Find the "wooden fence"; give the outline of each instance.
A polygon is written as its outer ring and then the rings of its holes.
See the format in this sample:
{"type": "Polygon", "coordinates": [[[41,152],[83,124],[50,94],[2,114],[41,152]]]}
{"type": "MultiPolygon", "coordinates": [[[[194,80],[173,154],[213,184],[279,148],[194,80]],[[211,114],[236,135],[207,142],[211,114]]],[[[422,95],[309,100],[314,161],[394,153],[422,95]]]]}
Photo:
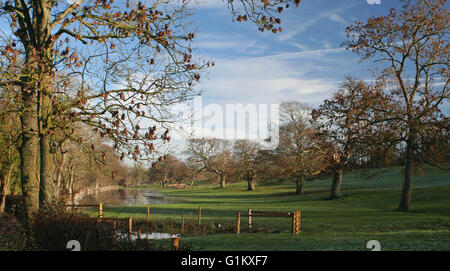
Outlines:
{"type": "MultiPolygon", "coordinates": [[[[301,231],[301,211],[283,212],[278,212],[260,211],[248,209],[248,214],[241,214],[239,211],[237,214],[236,231],[237,235],[241,233],[241,217],[248,217],[248,231],[251,232],[252,230],[252,218],[263,217],[269,218],[282,217],[291,217],[292,219],[286,223],[291,223],[292,233],[295,234],[299,234],[301,231]]],[[[125,219],[111,218],[104,218],[103,211],[103,203],[92,205],[66,205],[70,208],[93,207],[98,207],[98,213],[97,220],[99,221],[106,220],[114,222],[114,227],[116,227],[116,222],[125,219]]],[[[128,217],[128,236],[130,240],[132,238],[133,228],[133,217],[128,217]]],[[[184,214],[181,214],[181,223],[180,227],[182,236],[185,232],[185,218],[184,214]]],[[[198,227],[202,227],[202,207],[198,207],[198,227]]],[[[146,224],[148,225],[150,221],[150,205],[147,205],[146,210],[146,224]]],[[[137,230],[137,239],[141,239],[141,230],[139,227],[137,230]]]]}
{"type": "Polygon", "coordinates": [[[241,229],[241,217],[248,217],[248,231],[251,232],[252,230],[252,217],[292,217],[292,220],[290,221],[292,228],[292,233],[295,234],[299,234],[301,231],[301,212],[299,211],[287,212],[289,213],[277,212],[257,211],[250,209],[248,209],[248,214],[241,214],[239,211],[237,214],[237,218],[236,233],[240,235],[241,229]]]}
{"type": "MultiPolygon", "coordinates": [[[[67,208],[81,208],[96,207],[98,208],[98,212],[97,219],[99,221],[105,220],[112,221],[114,225],[115,228],[117,224],[116,222],[120,220],[121,219],[115,218],[107,218],[107,219],[103,217],[103,205],[104,204],[100,203],[99,204],[95,204],[75,205],[66,205],[67,208]]],[[[127,218],[128,222],[128,229],[129,237],[131,240],[133,229],[133,220],[132,216],[127,218]]],[[[202,207],[198,207],[198,226],[201,226],[202,222],[202,207]]],[[[150,221],[150,205],[147,205],[146,210],[146,224],[148,225],[150,221]]],[[[181,232],[182,236],[184,234],[185,222],[184,214],[182,214],[181,217],[181,232]]],[[[140,239],[140,233],[141,229],[139,227],[137,233],[137,239],[140,239]]]]}

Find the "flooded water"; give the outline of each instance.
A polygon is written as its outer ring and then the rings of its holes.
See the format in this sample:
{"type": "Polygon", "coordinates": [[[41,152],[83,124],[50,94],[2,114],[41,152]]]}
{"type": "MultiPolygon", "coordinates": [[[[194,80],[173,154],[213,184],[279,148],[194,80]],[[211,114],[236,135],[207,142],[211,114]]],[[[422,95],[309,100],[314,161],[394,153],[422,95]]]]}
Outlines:
{"type": "Polygon", "coordinates": [[[155,204],[159,204],[174,203],[179,202],[182,200],[172,197],[164,196],[154,191],[144,190],[121,189],[115,190],[101,192],[84,196],[83,198],[79,200],[78,204],[83,205],[97,204],[101,202],[105,205],[112,206],[131,206],[138,205],[155,204]]]}
{"type": "MultiPolygon", "coordinates": [[[[159,233],[161,232],[142,232],[141,235],[141,239],[155,240],[156,239],[163,239],[180,238],[182,234],[159,233]]],[[[137,240],[138,238],[138,234],[137,232],[133,232],[131,235],[131,240],[137,240]]],[[[117,234],[122,238],[128,238],[129,235],[127,234],[119,234],[121,233],[117,234]]]]}

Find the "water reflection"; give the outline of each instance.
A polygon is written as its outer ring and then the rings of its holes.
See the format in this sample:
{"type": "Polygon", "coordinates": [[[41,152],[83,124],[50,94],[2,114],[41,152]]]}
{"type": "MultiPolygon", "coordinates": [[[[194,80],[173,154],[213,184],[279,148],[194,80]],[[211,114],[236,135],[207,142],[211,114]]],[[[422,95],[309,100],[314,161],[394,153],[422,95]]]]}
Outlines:
{"type": "Polygon", "coordinates": [[[176,198],[164,196],[154,191],[144,190],[120,189],[118,190],[114,190],[102,192],[97,193],[84,196],[81,200],[79,200],[78,204],[83,205],[97,204],[101,202],[105,205],[114,206],[126,206],[141,205],[152,204],[175,203],[181,201],[176,198]]]}
{"type": "MultiPolygon", "coordinates": [[[[179,238],[182,236],[179,234],[162,233],[158,232],[142,232],[140,238],[143,239],[153,240],[158,239],[164,239],[179,238]]],[[[138,240],[138,234],[137,232],[133,232],[131,235],[123,233],[118,233],[118,236],[121,238],[127,238],[131,237],[131,240],[138,240]]]]}

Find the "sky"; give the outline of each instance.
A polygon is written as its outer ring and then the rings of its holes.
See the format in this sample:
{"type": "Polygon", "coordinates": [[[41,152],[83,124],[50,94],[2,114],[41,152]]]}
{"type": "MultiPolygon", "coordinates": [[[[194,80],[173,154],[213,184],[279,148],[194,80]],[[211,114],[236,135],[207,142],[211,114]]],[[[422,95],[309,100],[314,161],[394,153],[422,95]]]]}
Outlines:
{"type": "Polygon", "coordinates": [[[196,19],[198,29],[196,45],[200,54],[215,61],[216,66],[210,70],[207,79],[202,81],[200,87],[204,92],[203,99],[208,102],[221,104],[226,103],[277,103],[287,100],[295,100],[317,106],[324,99],[329,97],[348,74],[363,79],[372,77],[368,71],[370,62],[359,64],[359,56],[340,46],[346,40],[345,29],[356,20],[366,21],[369,17],[387,13],[391,7],[400,7],[400,1],[390,0],[383,0],[378,4],[369,4],[370,0],[303,0],[298,8],[292,6],[281,14],[283,32],[276,34],[266,31],[262,34],[253,23],[233,22],[231,15],[221,0],[198,0],[207,4],[201,5],[196,15],[196,19]]]}
{"type": "MultiPolygon", "coordinates": [[[[198,30],[194,46],[202,57],[213,60],[215,64],[198,86],[202,91],[203,106],[210,104],[217,104],[225,110],[227,104],[278,104],[284,101],[298,101],[316,107],[325,99],[330,98],[339,87],[347,75],[368,80],[373,79],[369,69],[375,67],[371,61],[360,63],[360,56],[340,46],[346,39],[345,28],[357,20],[365,21],[370,17],[385,14],[393,7],[397,8],[401,7],[401,2],[396,0],[303,0],[297,9],[293,4],[281,14],[283,32],[275,34],[267,31],[261,33],[255,25],[250,22],[233,22],[229,11],[221,0],[201,0],[194,19],[198,30]]],[[[183,147],[183,140],[175,140],[175,153],[179,154],[183,147]]],[[[212,134],[203,133],[207,136],[212,134]]]]}
{"type": "MultiPolygon", "coordinates": [[[[233,22],[232,17],[223,0],[193,0],[199,2],[192,21],[197,30],[193,45],[196,49],[195,54],[206,60],[214,61],[215,66],[209,69],[197,87],[203,93],[201,97],[203,109],[209,105],[221,108],[227,117],[226,106],[239,104],[248,105],[277,105],[284,101],[297,101],[316,107],[325,99],[330,98],[348,75],[365,80],[373,79],[370,69],[375,67],[371,60],[361,63],[359,56],[341,46],[346,39],[345,28],[356,21],[366,21],[369,17],[387,14],[391,8],[401,8],[401,0],[302,0],[298,8],[293,4],[280,15],[283,31],[277,34],[267,31],[261,33],[256,25],[249,22],[233,22]]],[[[171,146],[172,153],[180,156],[185,148],[182,136],[174,134],[171,146]]],[[[203,127],[201,136],[213,136],[212,129],[203,127]]],[[[258,128],[268,124],[257,120],[258,128]]],[[[224,131],[234,129],[228,126],[223,128],[224,131]]],[[[267,135],[259,135],[261,139],[267,135]]]]}

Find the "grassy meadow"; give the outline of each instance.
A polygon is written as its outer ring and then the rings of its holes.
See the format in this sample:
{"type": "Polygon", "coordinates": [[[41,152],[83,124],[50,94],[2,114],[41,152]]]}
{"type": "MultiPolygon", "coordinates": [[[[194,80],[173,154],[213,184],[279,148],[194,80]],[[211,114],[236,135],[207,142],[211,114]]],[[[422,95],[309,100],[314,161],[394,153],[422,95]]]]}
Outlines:
{"type": "MultiPolygon", "coordinates": [[[[163,188],[155,185],[138,188],[157,191],[166,196],[183,199],[178,203],[151,205],[150,220],[180,220],[181,214],[185,214],[186,220],[196,223],[198,206],[202,207],[202,222],[212,222],[235,223],[237,212],[246,213],[249,208],[253,210],[285,212],[299,209],[302,213],[302,231],[298,236],[290,233],[290,218],[265,218],[253,217],[253,228],[272,228],[270,233],[264,231],[236,234],[231,233],[184,236],[181,241],[191,244],[193,250],[244,250],[248,251],[269,250],[367,250],[366,245],[369,240],[380,240],[382,250],[450,250],[450,174],[441,171],[429,170],[423,174],[415,176],[412,204],[412,211],[408,212],[395,211],[399,203],[402,180],[401,167],[380,169],[374,177],[368,178],[350,174],[344,175],[341,189],[343,197],[336,200],[327,200],[332,179],[326,178],[306,182],[304,196],[294,195],[295,187],[294,183],[268,184],[258,183],[255,191],[246,191],[247,183],[229,184],[226,189],[220,189],[215,185],[203,185],[190,189],[163,188]]],[[[146,219],[146,206],[133,206],[105,209],[104,216],[131,216],[146,219]]],[[[242,220],[242,229],[246,227],[246,216],[242,220]]]]}

